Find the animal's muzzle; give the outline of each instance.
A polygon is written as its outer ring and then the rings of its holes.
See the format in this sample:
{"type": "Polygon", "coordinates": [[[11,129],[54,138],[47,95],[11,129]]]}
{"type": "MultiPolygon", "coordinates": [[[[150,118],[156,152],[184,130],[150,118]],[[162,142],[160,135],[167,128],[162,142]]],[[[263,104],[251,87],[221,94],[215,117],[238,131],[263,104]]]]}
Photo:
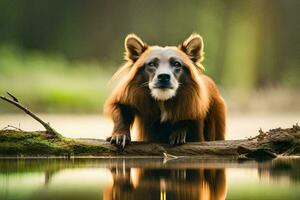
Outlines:
{"type": "Polygon", "coordinates": [[[157,75],[157,79],[155,83],[155,87],[154,85],[155,88],[166,89],[171,89],[173,88],[171,82],[171,78],[170,74],[164,73],[157,75]]]}

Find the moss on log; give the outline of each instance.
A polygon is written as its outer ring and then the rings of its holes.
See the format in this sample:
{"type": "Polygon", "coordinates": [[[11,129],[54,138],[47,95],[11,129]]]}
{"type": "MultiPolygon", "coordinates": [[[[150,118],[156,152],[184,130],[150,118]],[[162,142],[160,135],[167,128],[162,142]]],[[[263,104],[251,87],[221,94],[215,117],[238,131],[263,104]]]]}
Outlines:
{"type": "Polygon", "coordinates": [[[270,130],[267,132],[261,132],[255,137],[242,140],[232,140],[205,142],[189,143],[174,147],[167,144],[161,144],[142,142],[133,142],[127,146],[124,150],[118,148],[103,140],[97,139],[76,139],[66,138],[61,136],[57,137],[53,137],[45,131],[26,132],[19,130],[0,130],[0,157],[40,157],[61,156],[65,157],[80,156],[153,156],[164,157],[167,159],[175,159],[192,156],[195,157],[215,159],[254,159],[259,160],[276,158],[279,155],[287,156],[296,155],[300,156],[300,127],[295,124],[292,128],[284,129],[279,128],[270,130]]]}
{"type": "Polygon", "coordinates": [[[189,143],[179,146],[173,147],[168,144],[161,144],[141,142],[133,142],[124,149],[118,148],[103,140],[95,139],[77,139],[65,138],[60,134],[46,122],[20,103],[20,101],[13,95],[7,92],[8,97],[0,96],[1,99],[15,106],[43,125],[46,131],[25,132],[16,128],[12,130],[4,129],[0,131],[0,157],[41,157],[60,156],[69,158],[72,156],[152,156],[164,157],[165,161],[194,156],[199,158],[222,159],[255,159],[257,160],[272,159],[280,155],[288,156],[291,155],[300,155],[300,128],[297,124],[291,128],[285,129],[273,129],[266,132],[259,131],[259,133],[256,137],[243,140],[232,140],[207,142],[189,143]]]}

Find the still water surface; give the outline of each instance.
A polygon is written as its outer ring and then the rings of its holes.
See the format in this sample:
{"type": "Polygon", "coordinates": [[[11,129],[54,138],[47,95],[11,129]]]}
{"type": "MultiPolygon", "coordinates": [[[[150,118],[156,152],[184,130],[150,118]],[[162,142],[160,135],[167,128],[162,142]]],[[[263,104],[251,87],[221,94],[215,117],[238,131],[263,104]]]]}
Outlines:
{"type": "MultiPolygon", "coordinates": [[[[239,163],[232,161],[184,160],[173,160],[166,163],[160,158],[143,159],[91,158],[70,160],[56,159],[38,159],[0,160],[0,200],[71,200],[117,199],[123,200],[130,199],[141,199],[145,200],[152,199],[170,200],[181,199],[215,200],[224,199],[276,199],[285,200],[300,199],[300,159],[278,159],[264,163],[250,162],[239,163]]],[[[104,138],[110,135],[113,123],[99,115],[86,116],[74,115],[41,115],[44,120],[48,122],[66,137],[81,137],[104,138]]],[[[265,130],[279,126],[284,127],[289,127],[299,121],[299,115],[275,115],[229,115],[228,120],[227,139],[241,139],[257,135],[259,127],[265,130]]],[[[11,125],[27,130],[44,129],[36,122],[25,115],[0,115],[0,128],[11,125]]]]}
{"type": "Polygon", "coordinates": [[[92,158],[84,159],[80,158],[68,160],[60,159],[12,159],[0,160],[0,200],[25,200],[29,199],[56,200],[73,200],[82,199],[86,200],[113,199],[159,199],[163,200],[188,199],[215,200],[222,199],[279,199],[283,200],[300,199],[300,158],[281,159],[260,163],[252,161],[243,162],[225,161],[178,159],[165,162],[160,158],[92,158]]]}

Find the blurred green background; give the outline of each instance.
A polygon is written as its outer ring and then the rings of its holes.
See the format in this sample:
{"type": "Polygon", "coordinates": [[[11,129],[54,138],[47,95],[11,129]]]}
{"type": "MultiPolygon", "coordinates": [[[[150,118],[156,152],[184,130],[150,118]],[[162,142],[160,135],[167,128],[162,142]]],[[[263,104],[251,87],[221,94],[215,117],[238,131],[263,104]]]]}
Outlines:
{"type": "MultiPolygon", "coordinates": [[[[171,0],[160,1],[156,0],[151,1],[139,0],[118,1],[40,0],[0,0],[0,95],[8,91],[20,98],[22,102],[37,112],[64,113],[101,113],[103,103],[111,89],[107,83],[113,73],[123,62],[123,41],[127,33],[135,32],[149,44],[168,45],[177,45],[193,32],[197,32],[203,36],[205,45],[205,62],[206,72],[216,81],[231,110],[270,110],[300,112],[300,89],[299,46],[300,42],[299,27],[299,16],[300,0],[242,0],[177,1],[171,0]]],[[[0,113],[20,112],[4,102],[0,104],[0,113]]]]}

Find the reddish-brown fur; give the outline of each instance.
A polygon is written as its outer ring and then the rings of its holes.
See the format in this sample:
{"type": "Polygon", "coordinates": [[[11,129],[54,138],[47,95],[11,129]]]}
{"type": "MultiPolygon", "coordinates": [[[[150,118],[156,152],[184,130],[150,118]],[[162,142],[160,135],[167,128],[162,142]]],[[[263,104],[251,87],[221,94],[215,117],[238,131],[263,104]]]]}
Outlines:
{"type": "Polygon", "coordinates": [[[111,169],[111,172],[113,183],[103,190],[103,200],[114,200],[118,199],[131,200],[141,199],[145,200],[152,199],[171,199],[189,199],[212,200],[225,200],[227,193],[226,173],[225,169],[214,169],[212,168],[208,169],[204,168],[198,169],[166,169],[152,168],[150,166],[144,169],[142,168],[125,168],[119,167],[111,169]],[[163,194],[168,198],[161,198],[163,194]]]}
{"type": "MultiPolygon", "coordinates": [[[[126,45],[126,64],[116,73],[115,77],[120,78],[119,83],[105,103],[104,109],[106,114],[111,117],[114,123],[114,127],[112,137],[121,135],[125,135],[128,142],[131,138],[130,131],[135,126],[137,140],[142,141],[168,142],[168,138],[170,138],[174,132],[187,131],[186,139],[193,142],[200,141],[225,140],[226,114],[226,107],[217,87],[212,79],[202,73],[202,67],[201,62],[203,59],[203,43],[200,49],[195,49],[198,52],[190,51],[189,42],[193,39],[194,35],[187,39],[183,44],[176,47],[168,47],[178,53],[185,64],[188,74],[184,78],[184,84],[179,88],[175,97],[166,101],[155,100],[151,95],[149,87],[141,87],[141,83],[145,81],[145,77],[139,73],[147,57],[155,47],[147,45],[134,35],[129,36],[136,37],[142,45],[139,52],[131,51],[131,46],[126,45]],[[160,122],[161,112],[162,108],[167,114],[167,122],[160,122]]],[[[130,44],[130,38],[127,37],[126,42],[130,44]]],[[[199,35],[196,35],[198,37],[202,39],[199,35]]]]}

